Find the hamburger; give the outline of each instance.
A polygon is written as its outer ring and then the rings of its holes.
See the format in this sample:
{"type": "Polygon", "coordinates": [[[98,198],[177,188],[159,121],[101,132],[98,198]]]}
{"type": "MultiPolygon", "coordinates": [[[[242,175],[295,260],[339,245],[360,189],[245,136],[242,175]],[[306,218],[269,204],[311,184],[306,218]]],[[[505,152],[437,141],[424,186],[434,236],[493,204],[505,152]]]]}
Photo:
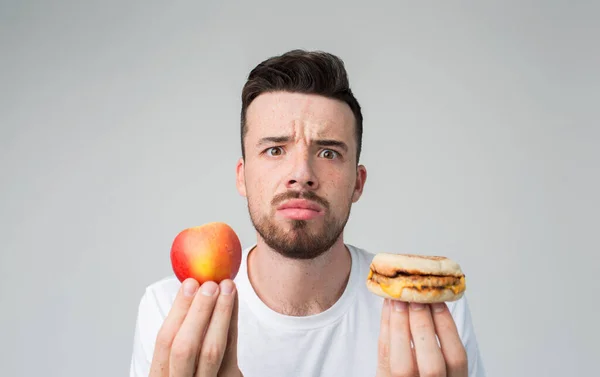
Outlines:
{"type": "Polygon", "coordinates": [[[400,254],[380,253],[375,255],[371,262],[366,284],[370,292],[382,297],[400,301],[420,303],[431,303],[455,301],[461,298],[466,288],[465,281],[465,276],[457,263],[445,257],[439,256],[425,256],[409,254],[400,254]]]}

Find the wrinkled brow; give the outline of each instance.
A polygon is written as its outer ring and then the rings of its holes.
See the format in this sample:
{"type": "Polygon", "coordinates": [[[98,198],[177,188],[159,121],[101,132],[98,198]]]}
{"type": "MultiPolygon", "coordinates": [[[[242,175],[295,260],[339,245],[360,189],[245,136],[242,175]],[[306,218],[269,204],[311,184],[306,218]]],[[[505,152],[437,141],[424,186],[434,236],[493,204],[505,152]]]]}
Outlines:
{"type": "MultiPolygon", "coordinates": [[[[292,137],[286,136],[276,136],[272,137],[265,137],[260,139],[257,144],[257,148],[265,145],[282,143],[286,143],[290,141],[292,137]]],[[[343,142],[338,140],[328,139],[319,139],[314,141],[315,144],[319,146],[332,147],[337,147],[342,149],[345,151],[349,150],[347,144],[343,142]]]]}

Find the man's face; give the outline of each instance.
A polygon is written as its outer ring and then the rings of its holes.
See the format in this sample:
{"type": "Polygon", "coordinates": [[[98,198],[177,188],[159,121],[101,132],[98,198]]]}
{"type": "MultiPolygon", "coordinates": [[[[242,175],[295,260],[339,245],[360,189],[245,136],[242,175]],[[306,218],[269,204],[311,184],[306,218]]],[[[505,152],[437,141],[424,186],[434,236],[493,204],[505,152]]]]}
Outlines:
{"type": "Polygon", "coordinates": [[[245,148],[245,160],[240,159],[237,168],[237,186],[241,195],[247,197],[251,220],[257,231],[266,244],[283,255],[295,259],[312,259],[328,250],[339,240],[349,216],[352,203],[359,199],[366,179],[366,168],[356,165],[356,155],[355,120],[351,109],[343,102],[315,95],[281,92],[262,94],[254,100],[247,110],[246,122],[247,130],[244,142],[245,148]]]}

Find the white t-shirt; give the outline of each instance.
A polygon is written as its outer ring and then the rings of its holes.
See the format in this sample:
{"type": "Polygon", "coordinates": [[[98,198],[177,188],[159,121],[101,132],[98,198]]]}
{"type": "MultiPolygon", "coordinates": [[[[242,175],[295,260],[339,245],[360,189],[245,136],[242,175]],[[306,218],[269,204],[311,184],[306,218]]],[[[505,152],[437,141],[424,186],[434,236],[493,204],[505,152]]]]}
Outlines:
{"type": "MultiPolygon", "coordinates": [[[[238,353],[239,368],[246,377],[283,376],[336,376],[359,377],[375,376],[377,367],[378,341],[383,299],[367,290],[365,282],[373,254],[351,245],[346,245],[350,251],[352,262],[348,284],[340,299],[329,309],[319,314],[303,317],[286,316],[273,311],[260,300],[249,283],[246,260],[250,248],[243,250],[240,270],[235,280],[239,296],[238,353]]],[[[181,284],[174,275],[149,285],[141,299],[136,325],[130,371],[130,377],[148,377],[157,333],[169,311],[181,284]]],[[[465,295],[459,300],[447,303],[468,355],[469,377],[484,377],[485,374],[465,295]]]]}

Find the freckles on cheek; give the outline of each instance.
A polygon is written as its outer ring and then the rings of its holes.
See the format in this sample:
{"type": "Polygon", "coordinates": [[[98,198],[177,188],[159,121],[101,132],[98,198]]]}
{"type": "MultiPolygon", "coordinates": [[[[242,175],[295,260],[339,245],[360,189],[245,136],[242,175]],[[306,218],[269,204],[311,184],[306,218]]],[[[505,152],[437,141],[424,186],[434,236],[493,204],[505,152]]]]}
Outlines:
{"type": "Polygon", "coordinates": [[[357,177],[355,171],[351,171],[347,172],[345,171],[336,173],[335,177],[332,177],[335,181],[340,189],[352,194],[356,185],[356,181],[357,177]]]}
{"type": "Polygon", "coordinates": [[[347,185],[348,184],[353,185],[354,181],[349,174],[339,171],[331,171],[326,174],[326,181],[330,183],[333,186],[338,187],[342,187],[347,185]]]}
{"type": "Polygon", "coordinates": [[[260,203],[266,202],[268,199],[266,193],[266,186],[268,183],[267,178],[267,174],[264,172],[252,172],[247,176],[246,183],[246,188],[248,195],[256,205],[263,205],[260,203]]]}

